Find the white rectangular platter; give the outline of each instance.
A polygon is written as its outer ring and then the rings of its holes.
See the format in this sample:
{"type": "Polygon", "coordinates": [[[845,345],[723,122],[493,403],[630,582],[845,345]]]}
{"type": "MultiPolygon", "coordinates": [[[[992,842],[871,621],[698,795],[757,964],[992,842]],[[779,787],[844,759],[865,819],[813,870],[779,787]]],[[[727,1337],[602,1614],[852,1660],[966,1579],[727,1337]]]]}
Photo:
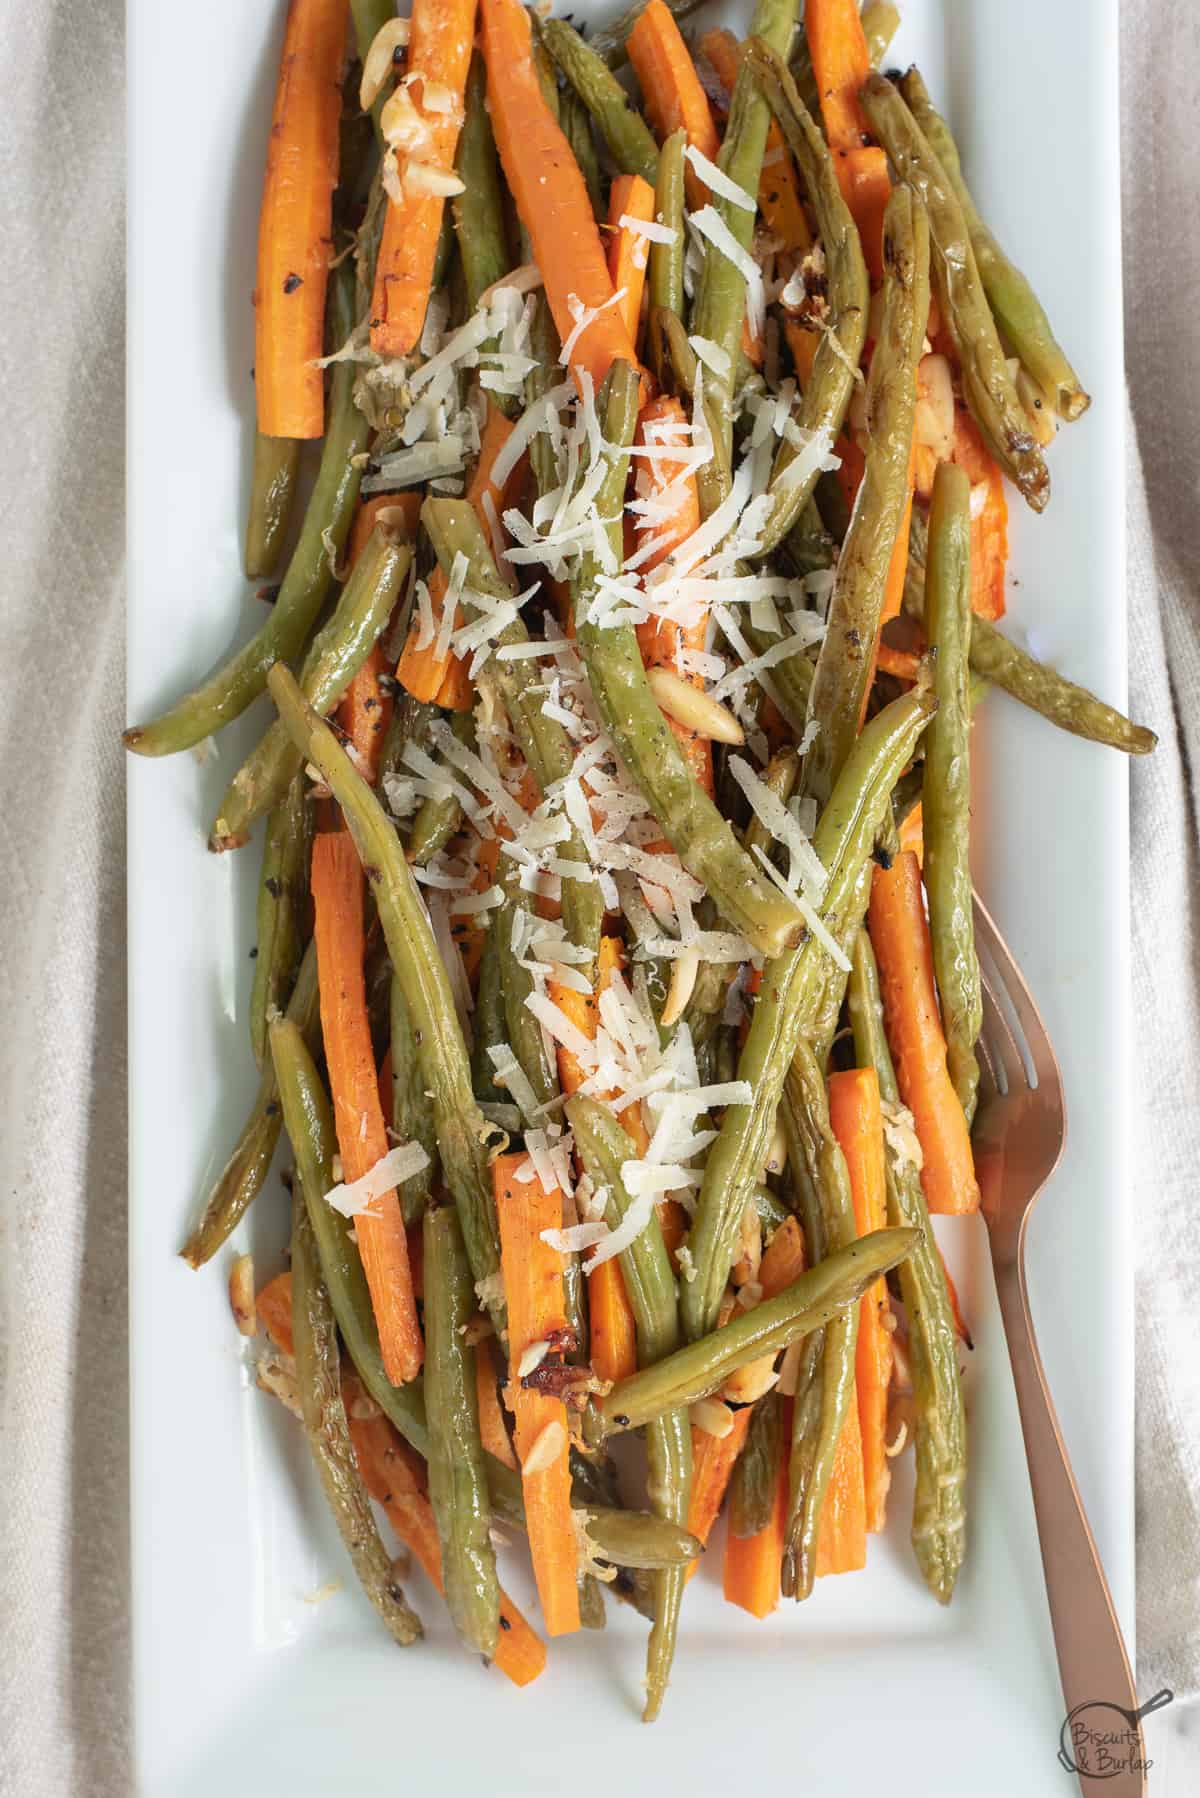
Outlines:
{"type": "MultiPolygon", "coordinates": [[[[758,1624],[720,1600],[720,1546],[689,1591],[670,1699],[656,1728],[638,1723],[644,1624],[613,1605],[607,1631],[554,1645],[545,1678],[520,1694],[457,1651],[441,1604],[415,1573],[410,1588],[429,1630],[425,1646],[400,1654],[356,1592],[291,1418],[254,1389],[227,1308],[224,1259],[196,1276],[176,1256],[202,1190],[233,1141],[254,1082],[246,1031],[256,855],[210,857],[202,830],[220,790],[267,715],[262,701],[203,767],[192,757],[129,766],[132,1481],[137,1789],[142,1798],[370,1798],[387,1792],[601,1795],[748,1789],[851,1795],[885,1781],[894,1798],[1038,1798],[1068,1789],[1056,1756],[1062,1709],[1015,1407],[980,1222],[955,1220],[943,1232],[976,1338],[967,1373],[971,1436],[969,1556],[953,1605],[942,1612],[925,1593],[909,1557],[904,1476],[865,1575],[822,1581],[813,1599],[758,1624]],[[319,1605],[311,1595],[331,1579],[341,1587],[319,1605]]],[[[129,708],[137,719],[174,697],[254,627],[258,605],[239,572],[250,421],[254,231],[285,0],[211,0],[192,8],[129,0],[129,708]]],[[[1072,1126],[1067,1154],[1030,1233],[1032,1299],[1067,1440],[1125,1626],[1132,1627],[1132,1360],[1127,1088],[1127,788],[1124,762],[992,696],[977,728],[976,875],[1044,1010],[1063,1065],[1072,1126]]],[[[1040,520],[1013,499],[1010,627],[1076,678],[1120,704],[1125,680],[1116,7],[1026,0],[909,0],[891,61],[918,60],[957,133],[981,209],[1037,285],[1095,401],[1052,450],[1053,500],[1040,520]]],[[[274,1176],[239,1241],[253,1246],[263,1272],[279,1264],[286,1236],[285,1194],[274,1176]]],[[[744,33],[749,0],[717,15],[744,33]]]]}

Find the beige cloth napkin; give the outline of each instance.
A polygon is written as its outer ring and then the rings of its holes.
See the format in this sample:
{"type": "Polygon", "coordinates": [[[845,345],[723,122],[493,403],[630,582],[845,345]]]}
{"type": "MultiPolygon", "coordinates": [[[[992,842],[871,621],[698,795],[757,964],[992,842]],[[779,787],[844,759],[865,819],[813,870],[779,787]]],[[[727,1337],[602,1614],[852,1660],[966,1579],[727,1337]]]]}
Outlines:
{"type": "MultiPolygon", "coordinates": [[[[129,1789],[126,1451],[124,859],[119,728],[122,719],[123,39],[120,0],[59,0],[39,8],[0,0],[0,241],[3,245],[0,625],[4,790],[0,829],[0,1017],[0,1793],[5,1798],[117,1798],[129,1789]]],[[[1124,14],[1126,280],[1131,404],[1129,574],[1132,708],[1161,732],[1159,754],[1133,769],[1138,1242],[1138,1628],[1142,1695],[1167,1682],[1182,1698],[1200,1687],[1200,1357],[1196,1352],[1200,1291],[1195,1195],[1200,1158],[1200,1005],[1195,770],[1200,764],[1200,162],[1197,156],[1200,17],[1190,0],[1128,0],[1124,14]]],[[[1179,1704],[1154,1722],[1155,1793],[1200,1791],[1186,1711],[1179,1704]]]]}

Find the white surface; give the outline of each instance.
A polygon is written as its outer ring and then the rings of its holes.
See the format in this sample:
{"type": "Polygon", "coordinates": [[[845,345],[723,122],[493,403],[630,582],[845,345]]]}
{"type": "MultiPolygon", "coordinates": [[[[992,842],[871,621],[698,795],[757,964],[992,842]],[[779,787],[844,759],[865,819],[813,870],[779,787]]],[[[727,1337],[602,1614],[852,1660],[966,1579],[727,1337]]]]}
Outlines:
{"type": "MultiPolygon", "coordinates": [[[[749,1742],[759,1767],[798,1773],[807,1794],[852,1790],[886,1743],[890,1786],[928,1794],[1062,1792],[1055,1755],[1061,1708],[1015,1410],[979,1225],[952,1226],[977,1346],[969,1372],[972,1460],[970,1558],[950,1610],[926,1598],[906,1550],[903,1489],[864,1577],[822,1582],[813,1600],[758,1625],[719,1601],[719,1546],[689,1597],[666,1717],[651,1731],[636,1722],[644,1626],[614,1606],[606,1634],[554,1645],[545,1679],[520,1695],[455,1651],[439,1601],[412,1577],[430,1642],[402,1656],[381,1638],[326,1522],[292,1421],[247,1384],[218,1266],[196,1277],[175,1256],[207,1176],[227,1150],[254,1082],[243,1022],[251,970],[253,859],[208,857],[201,827],[263,713],[226,733],[218,760],[130,766],[132,1479],[137,1766],[143,1798],[393,1792],[399,1777],[455,1794],[492,1784],[519,1708],[539,1714],[507,1787],[538,1793],[609,1791],[615,1754],[628,1791],[684,1777],[707,1792],[740,1774],[749,1742]],[[932,1751],[906,1756],[915,1718],[932,1724],[932,1751]],[[304,1598],[332,1575],[344,1589],[317,1607],[304,1598]]],[[[254,224],[282,7],[213,0],[186,16],[137,0],[131,5],[130,716],[171,698],[257,622],[237,565],[249,418],[254,224]]],[[[1119,1610],[1132,1623],[1132,1377],[1124,1046],[1127,1035],[1126,779],[1119,760],[1059,736],[997,696],[984,708],[977,803],[988,837],[979,881],[1042,1003],[1062,1061],[1073,1122],[1069,1152],[1032,1231],[1032,1284],[1044,1355],[1119,1610]]],[[[1013,506],[1013,621],[1071,673],[1118,703],[1124,690],[1120,299],[1114,9],[972,4],[909,3],[896,59],[917,55],[960,136],[969,177],[1000,236],[1032,273],[1097,399],[1053,452],[1054,502],[1040,521],[1013,506]]],[[[266,1267],[285,1239],[283,1191],[272,1182],[248,1232],[266,1267]]]]}

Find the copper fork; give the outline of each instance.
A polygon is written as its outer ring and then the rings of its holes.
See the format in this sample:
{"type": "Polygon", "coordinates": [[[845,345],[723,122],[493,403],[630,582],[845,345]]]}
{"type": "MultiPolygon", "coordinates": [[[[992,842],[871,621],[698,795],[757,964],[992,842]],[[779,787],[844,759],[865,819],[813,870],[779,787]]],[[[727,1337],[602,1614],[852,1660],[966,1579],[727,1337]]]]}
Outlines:
{"type": "MultiPolygon", "coordinates": [[[[1065,1448],[1036,1341],[1025,1276],[1025,1232],[1035,1204],[1061,1157],[1066,1137],[1066,1113],[1061,1074],[1046,1028],[1013,956],[977,894],[973,914],[983,982],[980,1101],[974,1133],[976,1160],[998,1298],[1007,1341],[1025,1444],[1051,1620],[1067,1715],[1096,1706],[1112,1707],[1128,1717],[1135,1742],[1128,1745],[1129,1768],[1104,1778],[1105,1798],[1139,1798],[1145,1791],[1144,1752],[1133,1676],[1101,1563],[1065,1448]]],[[[1079,1773],[1082,1790],[1093,1793],[1095,1784],[1070,1753],[1070,1730],[1064,1729],[1064,1761],[1079,1773]]]]}

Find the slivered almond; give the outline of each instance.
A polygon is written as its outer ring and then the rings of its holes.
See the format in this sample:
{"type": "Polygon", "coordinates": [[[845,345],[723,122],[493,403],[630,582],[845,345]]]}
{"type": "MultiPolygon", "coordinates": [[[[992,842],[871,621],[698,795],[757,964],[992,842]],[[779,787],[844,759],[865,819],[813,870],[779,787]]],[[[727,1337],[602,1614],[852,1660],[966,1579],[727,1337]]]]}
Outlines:
{"type": "Polygon", "coordinates": [[[390,71],[394,67],[397,50],[406,47],[410,40],[411,22],[409,18],[394,18],[387,21],[376,34],[363,61],[359,99],[363,111],[369,110],[382,88],[390,71]]]}
{"type": "Polygon", "coordinates": [[[688,950],[673,961],[669,988],[660,1019],[661,1027],[665,1029],[675,1024],[681,1016],[692,994],[699,971],[700,959],[698,951],[688,950]]]}
{"type": "Polygon", "coordinates": [[[732,712],[701,689],[693,686],[668,669],[659,667],[649,670],[647,678],[656,701],[663,712],[685,728],[704,738],[740,746],[745,741],[744,730],[732,712]]]}
{"type": "Polygon", "coordinates": [[[453,197],[465,192],[464,182],[455,174],[432,164],[409,159],[404,168],[404,180],[411,188],[443,197],[453,197]]]}
{"type": "Polygon", "coordinates": [[[228,1291],[231,1307],[237,1328],[243,1336],[252,1337],[256,1334],[257,1326],[253,1257],[245,1253],[236,1259],[230,1271],[228,1291]]]}
{"type": "Polygon", "coordinates": [[[528,1345],[520,1358],[517,1371],[519,1379],[523,1380],[539,1366],[549,1351],[551,1346],[548,1339],[541,1339],[528,1345]]]}
{"type": "Polygon", "coordinates": [[[734,1427],[733,1413],[726,1404],[717,1399],[707,1398],[696,1401],[690,1408],[690,1420],[695,1429],[719,1439],[728,1436],[734,1427]]]}
{"type": "Polygon", "coordinates": [[[545,1471],[552,1466],[567,1446],[567,1434],[562,1422],[556,1419],[546,1424],[533,1443],[522,1462],[522,1472],[525,1477],[545,1471]]]}
{"type": "Polygon", "coordinates": [[[414,151],[430,143],[429,125],[422,117],[407,87],[402,85],[396,89],[383,107],[380,117],[380,129],[385,142],[395,150],[414,151]]]}
{"type": "Polygon", "coordinates": [[[779,1376],[775,1369],[773,1355],[767,1355],[737,1370],[720,1389],[721,1397],[731,1403],[746,1404],[755,1402],[778,1383],[779,1376]]]}

